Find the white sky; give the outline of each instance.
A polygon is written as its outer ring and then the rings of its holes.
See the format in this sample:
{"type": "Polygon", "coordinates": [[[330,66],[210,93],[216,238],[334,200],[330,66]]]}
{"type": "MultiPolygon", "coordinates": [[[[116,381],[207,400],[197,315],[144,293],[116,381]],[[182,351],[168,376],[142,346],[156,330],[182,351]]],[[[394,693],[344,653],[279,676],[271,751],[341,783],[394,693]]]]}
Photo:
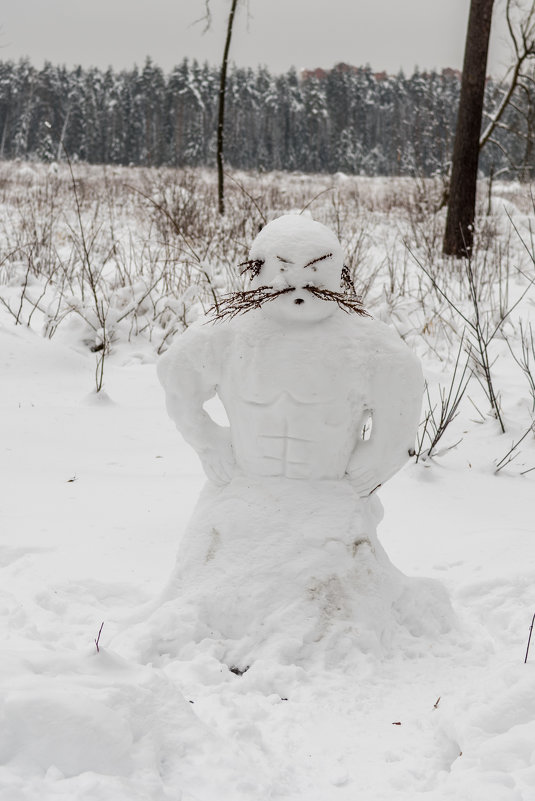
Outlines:
{"type": "MultiPolygon", "coordinates": [[[[461,68],[469,5],[469,0],[247,0],[240,0],[231,48],[231,60],[241,66],[267,65],[274,72],[283,72],[292,65],[298,68],[330,67],[340,61],[358,65],[370,64],[374,70],[395,73],[402,67],[409,75],[415,66],[425,69],[449,67],[461,68]]],[[[230,0],[210,0],[213,16],[212,29],[203,35],[203,24],[192,25],[204,12],[204,0],[13,0],[4,4],[1,15],[0,58],[4,60],[28,56],[34,65],[40,67],[45,59],[58,64],[123,68],[143,64],[147,55],[167,71],[186,56],[217,65],[221,59],[230,0]]],[[[502,0],[495,0],[495,18],[488,73],[501,75],[508,60],[502,0]]]]}

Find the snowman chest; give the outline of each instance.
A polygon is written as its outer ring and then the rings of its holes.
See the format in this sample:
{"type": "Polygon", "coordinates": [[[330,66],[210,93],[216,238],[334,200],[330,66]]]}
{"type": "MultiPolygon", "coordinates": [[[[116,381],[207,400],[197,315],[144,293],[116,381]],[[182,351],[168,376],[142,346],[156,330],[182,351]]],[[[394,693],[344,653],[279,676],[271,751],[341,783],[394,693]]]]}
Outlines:
{"type": "Polygon", "coordinates": [[[233,349],[224,367],[218,390],[230,420],[234,453],[238,467],[248,473],[266,476],[282,476],[299,479],[338,479],[343,476],[356,439],[365,403],[365,388],[359,385],[358,370],[347,369],[343,352],[317,337],[312,340],[302,336],[287,336],[278,338],[262,338],[258,343],[251,339],[241,341],[233,349]]]}
{"type": "Polygon", "coordinates": [[[353,382],[347,372],[342,369],[341,360],[335,348],[330,349],[315,337],[311,342],[304,337],[288,337],[259,342],[242,342],[235,348],[224,371],[224,395],[233,394],[242,401],[269,405],[276,404],[282,397],[289,397],[301,405],[336,404],[349,395],[353,382]]]}

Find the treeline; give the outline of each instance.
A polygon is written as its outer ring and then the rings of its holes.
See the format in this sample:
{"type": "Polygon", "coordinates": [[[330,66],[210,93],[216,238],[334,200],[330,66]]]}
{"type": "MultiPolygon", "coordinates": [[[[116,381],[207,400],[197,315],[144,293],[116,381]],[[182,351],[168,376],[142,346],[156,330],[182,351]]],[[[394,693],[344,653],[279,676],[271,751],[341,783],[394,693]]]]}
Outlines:
{"type": "MultiPolygon", "coordinates": [[[[246,169],[344,172],[371,175],[431,175],[445,169],[451,153],[461,76],[452,70],[391,76],[341,64],[329,71],[318,70],[299,75],[295,70],[275,76],[266,69],[234,69],[229,73],[225,133],[225,158],[228,165],[246,169]]],[[[47,64],[39,71],[25,60],[17,63],[0,61],[0,158],[55,160],[63,156],[63,145],[70,158],[96,163],[185,166],[214,165],[215,159],[218,69],[185,60],[167,75],[149,59],[143,68],[122,71],[59,67],[47,64]]],[[[521,94],[482,155],[481,170],[531,171],[532,159],[530,98],[521,94]]],[[[487,107],[497,104],[501,90],[488,81],[487,107]]]]}

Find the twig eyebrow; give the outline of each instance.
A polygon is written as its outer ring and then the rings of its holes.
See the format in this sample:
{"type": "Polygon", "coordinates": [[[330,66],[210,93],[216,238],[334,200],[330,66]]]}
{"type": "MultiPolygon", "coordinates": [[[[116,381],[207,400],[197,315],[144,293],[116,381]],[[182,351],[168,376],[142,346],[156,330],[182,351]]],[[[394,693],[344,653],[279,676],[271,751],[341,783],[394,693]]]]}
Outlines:
{"type": "Polygon", "coordinates": [[[332,252],[325,254],[320,257],[317,258],[312,260],[303,266],[306,268],[313,265],[318,262],[322,261],[333,256],[332,252]]]}
{"type": "Polygon", "coordinates": [[[279,256],[276,256],[277,259],[282,262],[286,264],[294,264],[291,261],[279,256]]]}

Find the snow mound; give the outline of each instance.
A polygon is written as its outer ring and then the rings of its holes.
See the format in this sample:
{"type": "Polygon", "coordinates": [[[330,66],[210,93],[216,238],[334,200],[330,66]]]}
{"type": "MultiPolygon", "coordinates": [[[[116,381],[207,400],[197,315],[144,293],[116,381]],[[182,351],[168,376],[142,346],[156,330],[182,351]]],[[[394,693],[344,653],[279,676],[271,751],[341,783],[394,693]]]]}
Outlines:
{"type": "Polygon", "coordinates": [[[408,578],[392,565],[374,533],[383,510],[377,498],[361,501],[346,482],[304,482],[239,476],[222,488],[207,483],[180,548],[177,565],[157,611],[124,639],[137,644],[137,657],[149,663],[192,656],[197,646],[231,668],[244,671],[259,659],[282,665],[331,667],[356,661],[365,653],[378,657],[409,646],[417,638],[436,638],[451,629],[455,621],[445,590],[434,580],[408,578]]]}
{"type": "Polygon", "coordinates": [[[0,758],[3,763],[24,751],[24,758],[45,771],[53,764],[64,776],[75,776],[88,770],[111,775],[128,773],[132,768],[130,753],[133,742],[131,731],[127,723],[121,715],[108,705],[90,695],[66,690],[61,685],[56,687],[20,690],[11,693],[5,703],[2,718],[2,732],[0,736],[0,758]],[[83,731],[83,748],[80,747],[80,735],[83,731]]]}
{"type": "Polygon", "coordinates": [[[181,801],[183,784],[195,787],[202,797],[216,798],[220,792],[239,801],[245,801],[254,796],[259,771],[253,771],[241,750],[212,732],[195,713],[193,702],[187,700],[163,671],[130,663],[103,649],[90,655],[47,652],[43,649],[19,660],[10,653],[10,669],[20,675],[6,692],[0,705],[0,799],[43,799],[63,797],[121,801],[181,801]],[[229,777],[228,764],[239,764],[242,778],[229,777]],[[203,777],[198,765],[212,761],[213,771],[203,777]]]}

